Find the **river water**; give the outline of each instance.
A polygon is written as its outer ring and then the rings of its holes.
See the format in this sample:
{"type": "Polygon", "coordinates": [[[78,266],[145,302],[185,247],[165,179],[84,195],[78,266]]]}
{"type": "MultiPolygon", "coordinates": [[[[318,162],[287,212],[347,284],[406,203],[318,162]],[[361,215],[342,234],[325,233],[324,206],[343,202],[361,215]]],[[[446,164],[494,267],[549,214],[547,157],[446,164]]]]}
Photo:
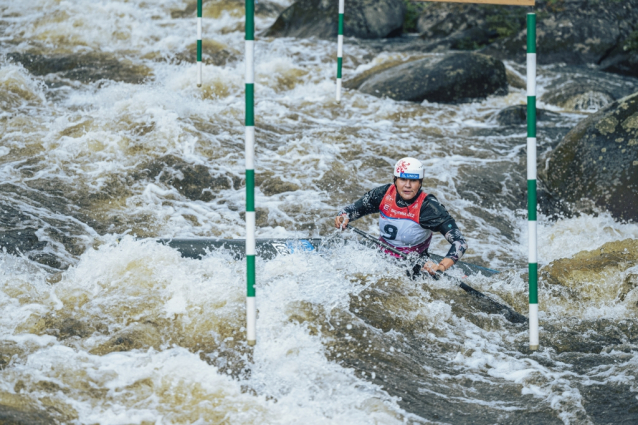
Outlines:
{"type": "MultiPolygon", "coordinates": [[[[196,88],[194,3],[172,0],[146,1],[0,1],[0,138],[1,265],[0,289],[0,418],[26,423],[136,424],[347,423],[637,423],[638,324],[635,288],[618,298],[618,288],[629,271],[610,271],[605,279],[588,281],[575,291],[540,285],[541,350],[529,352],[527,328],[485,312],[449,281],[413,281],[375,250],[355,244],[340,245],[323,255],[297,253],[257,263],[258,344],[250,349],[244,342],[245,264],[223,251],[210,252],[203,260],[182,259],[178,253],[146,237],[244,237],[243,4],[231,1],[205,3],[204,49],[211,54],[203,72],[203,88],[196,88]]],[[[495,116],[502,108],[526,102],[524,89],[510,87],[509,95],[463,105],[416,104],[377,98],[347,90],[340,106],[334,103],[336,41],[258,38],[256,45],[256,152],[258,237],[339,237],[330,226],[336,210],[370,189],[390,181],[392,163],[402,156],[420,157],[426,165],[425,189],[439,198],[457,220],[470,245],[464,260],[503,271],[496,278],[470,277],[469,284],[525,314],[527,310],[525,178],[525,126],[500,127],[495,116]]],[[[543,265],[615,241],[638,237],[638,225],[617,223],[607,213],[539,219],[539,262],[543,265]]],[[[398,40],[367,42],[345,40],[345,79],[382,62],[411,57],[409,37],[398,40]]],[[[588,111],[564,111],[540,104],[561,114],[539,124],[539,154],[550,150],[588,111]]],[[[577,71],[586,76],[595,71],[551,65],[539,69],[539,97],[548,85],[577,71]]],[[[267,28],[288,2],[258,4],[257,31],[267,28]]],[[[449,244],[438,236],[432,251],[444,255],[449,244]]],[[[365,218],[357,226],[374,234],[374,218],[365,218]]],[[[525,75],[523,65],[507,62],[510,72],[525,75]]]]}

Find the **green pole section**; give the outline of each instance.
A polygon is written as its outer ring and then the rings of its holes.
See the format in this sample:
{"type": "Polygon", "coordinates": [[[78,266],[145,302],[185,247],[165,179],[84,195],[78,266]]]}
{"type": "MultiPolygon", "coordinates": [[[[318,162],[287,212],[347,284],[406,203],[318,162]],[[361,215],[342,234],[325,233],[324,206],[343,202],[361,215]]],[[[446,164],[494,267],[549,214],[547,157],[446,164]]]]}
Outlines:
{"type": "Polygon", "coordinates": [[[529,277],[529,327],[530,349],[536,351],[539,347],[538,298],[538,275],[537,252],[537,160],[536,130],[536,13],[528,13],[527,18],[527,167],[528,201],[529,257],[528,263],[529,277]]]}
{"type": "Polygon", "coordinates": [[[344,0],[339,0],[339,12],[338,35],[338,43],[337,66],[337,77],[336,100],[339,103],[341,100],[342,76],[342,70],[343,42],[343,35],[344,13],[344,0]]]}
{"type": "Polygon", "coordinates": [[[246,304],[247,336],[248,345],[256,345],[256,318],[255,287],[256,280],[255,265],[255,203],[254,154],[255,133],[254,120],[254,0],[246,0],[245,7],[245,48],[246,52],[245,61],[245,133],[246,191],[246,232],[247,300],[246,304]]]}
{"type": "Polygon", "coordinates": [[[201,87],[202,83],[202,0],[198,0],[197,7],[197,87],[201,87]]]}

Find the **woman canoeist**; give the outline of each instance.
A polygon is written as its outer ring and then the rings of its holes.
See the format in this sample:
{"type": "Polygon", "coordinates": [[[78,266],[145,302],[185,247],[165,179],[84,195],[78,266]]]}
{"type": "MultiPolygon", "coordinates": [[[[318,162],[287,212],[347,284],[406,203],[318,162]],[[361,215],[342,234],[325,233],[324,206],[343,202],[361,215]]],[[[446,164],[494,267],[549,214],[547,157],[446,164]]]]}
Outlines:
{"type": "MultiPolygon", "coordinates": [[[[423,192],[422,187],[424,175],[423,165],[419,160],[407,157],[398,161],[394,168],[394,182],[376,188],[368,192],[359,200],[343,208],[335,219],[335,227],[344,230],[349,221],[371,214],[379,212],[380,240],[405,253],[415,253],[421,256],[426,256],[434,231],[442,234],[451,246],[446,256],[438,264],[427,261],[422,268],[431,274],[449,269],[463,256],[468,246],[455,221],[434,195],[423,192]]],[[[385,250],[388,255],[399,257],[395,253],[385,250]]]]}

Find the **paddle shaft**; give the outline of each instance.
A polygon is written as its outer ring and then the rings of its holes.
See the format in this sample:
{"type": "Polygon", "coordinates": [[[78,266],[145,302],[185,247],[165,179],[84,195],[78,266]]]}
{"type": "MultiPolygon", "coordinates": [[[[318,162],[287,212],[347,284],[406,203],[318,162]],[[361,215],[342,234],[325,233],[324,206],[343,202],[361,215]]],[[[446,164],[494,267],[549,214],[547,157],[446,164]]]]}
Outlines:
{"type": "MultiPolygon", "coordinates": [[[[487,301],[504,311],[504,314],[509,321],[516,323],[522,323],[528,320],[526,317],[508,307],[493,300],[481,292],[475,289],[458,279],[438,270],[432,277],[437,280],[442,276],[444,276],[457,283],[459,287],[469,294],[487,301]]],[[[407,260],[409,256],[386,243],[364,232],[357,228],[350,225],[345,226],[368,240],[398,255],[402,258],[407,260]]],[[[417,263],[417,267],[421,267],[417,263]]]]}

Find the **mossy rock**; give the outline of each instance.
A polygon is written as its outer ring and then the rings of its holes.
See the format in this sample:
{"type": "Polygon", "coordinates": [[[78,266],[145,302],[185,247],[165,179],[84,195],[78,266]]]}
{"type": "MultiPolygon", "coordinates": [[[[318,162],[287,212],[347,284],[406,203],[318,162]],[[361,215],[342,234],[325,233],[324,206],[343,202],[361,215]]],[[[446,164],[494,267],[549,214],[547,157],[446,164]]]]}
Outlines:
{"type": "Polygon", "coordinates": [[[565,201],[576,203],[586,199],[598,207],[609,210],[616,219],[638,221],[638,143],[638,92],[613,103],[604,109],[582,121],[564,137],[562,141],[546,158],[546,167],[539,170],[539,177],[553,194],[565,201]]]}
{"type": "Polygon", "coordinates": [[[289,192],[293,192],[299,190],[299,186],[296,184],[291,182],[285,181],[278,177],[273,177],[264,180],[259,186],[261,191],[267,196],[270,196],[282,193],[289,192]]]}
{"type": "Polygon", "coordinates": [[[146,79],[152,77],[151,69],[143,65],[133,63],[129,59],[121,58],[111,54],[100,52],[83,53],[62,55],[61,54],[49,56],[31,53],[9,53],[7,56],[16,62],[20,63],[34,75],[41,76],[55,73],[61,77],[86,83],[93,82],[105,79],[122,82],[140,84],[146,79]]]}
{"type": "Polygon", "coordinates": [[[116,333],[106,342],[91,350],[91,354],[104,355],[113,352],[117,352],[128,351],[136,349],[146,349],[151,348],[159,349],[162,339],[157,327],[149,323],[136,323],[116,333]]]}
{"type": "Polygon", "coordinates": [[[616,299],[624,300],[628,293],[638,285],[638,275],[629,273],[624,279],[620,278],[622,273],[633,267],[638,266],[638,239],[626,239],[621,241],[609,242],[594,250],[579,252],[571,258],[563,258],[554,261],[549,265],[541,269],[541,278],[550,285],[559,285],[574,290],[582,300],[594,300],[611,302],[616,299]]]}

